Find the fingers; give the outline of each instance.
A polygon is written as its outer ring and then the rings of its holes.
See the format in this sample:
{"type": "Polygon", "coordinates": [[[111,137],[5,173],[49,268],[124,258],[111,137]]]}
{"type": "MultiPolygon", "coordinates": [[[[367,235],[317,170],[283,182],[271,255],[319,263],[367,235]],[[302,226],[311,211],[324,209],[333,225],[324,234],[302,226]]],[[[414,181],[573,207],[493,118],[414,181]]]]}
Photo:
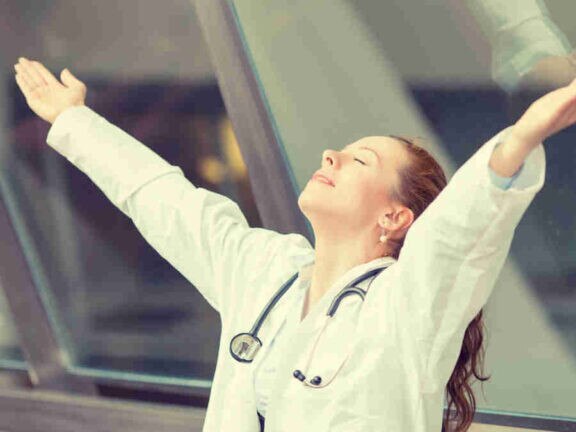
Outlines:
{"type": "Polygon", "coordinates": [[[39,74],[47,84],[59,84],[58,80],[55,77],[42,63],[35,61],[31,61],[32,65],[39,74]]]}
{"type": "Polygon", "coordinates": [[[85,87],[85,84],[77,78],[66,68],[61,73],[61,77],[62,83],[68,87],[85,87]]]}
{"type": "Polygon", "coordinates": [[[23,77],[28,84],[32,89],[43,86],[47,85],[47,83],[30,60],[20,56],[18,65],[21,67],[17,70],[22,73],[23,77]]]}
{"type": "Polygon", "coordinates": [[[21,73],[17,73],[15,77],[17,83],[19,87],[23,93],[27,99],[29,95],[31,90],[29,85],[26,81],[21,73]]]}
{"type": "Polygon", "coordinates": [[[28,88],[30,85],[27,80],[22,71],[22,69],[20,65],[15,63],[14,68],[16,72],[16,77],[18,78],[17,82],[18,81],[22,84],[21,88],[28,88]]]}

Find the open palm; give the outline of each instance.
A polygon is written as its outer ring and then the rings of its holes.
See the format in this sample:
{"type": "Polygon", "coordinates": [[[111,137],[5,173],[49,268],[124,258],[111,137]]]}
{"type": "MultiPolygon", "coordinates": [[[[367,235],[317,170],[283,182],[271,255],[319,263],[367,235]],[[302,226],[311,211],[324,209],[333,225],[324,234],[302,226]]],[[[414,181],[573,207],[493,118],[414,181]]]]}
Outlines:
{"type": "Polygon", "coordinates": [[[526,111],[514,125],[514,134],[526,142],[537,144],[559,131],[568,127],[576,123],[576,78],[571,83],[566,86],[556,89],[546,94],[533,102],[526,111]]]}
{"type": "Polygon", "coordinates": [[[62,70],[61,77],[62,82],[58,81],[54,75],[40,62],[29,60],[23,57],[19,57],[19,63],[15,65],[16,74],[15,79],[20,89],[24,95],[29,106],[36,115],[49,122],[53,123],[57,116],[67,108],[73,106],[84,105],[87,90],[85,84],[76,78],[66,69],[62,70]]]}

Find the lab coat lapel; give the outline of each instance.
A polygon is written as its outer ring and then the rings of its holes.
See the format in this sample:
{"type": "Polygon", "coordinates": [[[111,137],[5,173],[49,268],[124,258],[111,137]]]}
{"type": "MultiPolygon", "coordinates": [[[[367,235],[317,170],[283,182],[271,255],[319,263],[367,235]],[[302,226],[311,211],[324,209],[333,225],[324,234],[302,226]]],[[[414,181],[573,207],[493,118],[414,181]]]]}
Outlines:
{"type": "MultiPolygon", "coordinates": [[[[274,340],[282,325],[286,322],[289,312],[293,310],[294,303],[298,298],[299,291],[303,288],[301,286],[303,279],[301,270],[298,276],[292,285],[288,290],[276,304],[265,319],[258,333],[258,335],[262,342],[262,347],[250,365],[253,373],[266,356],[270,348],[270,341],[274,340]]],[[[293,274],[288,275],[281,283],[285,283],[293,274]]],[[[262,309],[259,310],[255,316],[259,314],[262,309]]]]}
{"type": "MultiPolygon", "coordinates": [[[[260,363],[266,356],[272,341],[285,321],[288,311],[292,307],[300,281],[300,274],[265,318],[258,332],[258,336],[262,342],[262,346],[251,363],[235,363],[235,369],[230,382],[225,391],[223,398],[226,402],[226,408],[221,412],[222,420],[220,430],[226,431],[251,432],[259,430],[259,423],[256,410],[256,396],[254,390],[254,372],[260,363]]],[[[250,312],[249,327],[236,329],[236,333],[246,331],[252,326],[253,322],[259,315],[271,298],[262,299],[250,312]]],[[[297,270],[274,280],[275,285],[274,294],[288,280],[292,277],[297,270]]],[[[239,325],[248,326],[248,322],[239,325]]]]}

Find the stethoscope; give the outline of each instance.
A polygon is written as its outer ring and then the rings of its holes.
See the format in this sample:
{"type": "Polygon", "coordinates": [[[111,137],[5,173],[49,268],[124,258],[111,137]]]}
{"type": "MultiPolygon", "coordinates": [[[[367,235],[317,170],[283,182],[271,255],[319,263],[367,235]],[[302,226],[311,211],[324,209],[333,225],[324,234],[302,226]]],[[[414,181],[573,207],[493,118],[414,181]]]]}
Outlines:
{"type": "MultiPolygon", "coordinates": [[[[282,286],[268,303],[256,321],[249,333],[240,333],[234,336],[230,343],[230,352],[233,358],[240,362],[247,363],[251,363],[262,346],[262,343],[257,334],[264,320],[268,315],[270,311],[297,278],[299,273],[296,273],[282,286]]],[[[356,286],[368,278],[375,277],[368,286],[368,288],[378,274],[391,264],[371,270],[359,277],[355,279],[343,288],[334,298],[327,312],[327,318],[322,329],[319,333],[317,337],[307,363],[306,368],[307,369],[313,356],[317,343],[327,324],[335,314],[341,302],[345,297],[356,294],[364,301],[367,291],[356,286]]],[[[299,370],[295,370],[293,374],[295,378],[312,387],[323,387],[329,384],[320,385],[322,381],[321,377],[315,376],[311,381],[306,381],[305,375],[299,370]]]]}

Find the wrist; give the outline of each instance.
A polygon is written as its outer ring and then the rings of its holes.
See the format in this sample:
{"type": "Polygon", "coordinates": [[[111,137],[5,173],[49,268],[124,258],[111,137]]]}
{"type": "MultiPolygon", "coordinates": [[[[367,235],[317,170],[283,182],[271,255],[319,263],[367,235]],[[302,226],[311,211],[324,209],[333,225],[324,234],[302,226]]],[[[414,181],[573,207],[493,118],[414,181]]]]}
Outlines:
{"type": "Polygon", "coordinates": [[[523,152],[527,155],[543,141],[543,138],[538,137],[525,134],[515,125],[510,132],[506,140],[508,143],[509,151],[513,151],[517,153],[521,153],[523,152]]]}
{"type": "Polygon", "coordinates": [[[71,108],[79,106],[83,106],[86,104],[82,103],[78,103],[76,104],[70,105],[60,110],[54,114],[54,115],[47,119],[52,125],[60,115],[64,112],[71,108]]]}
{"type": "Polygon", "coordinates": [[[520,168],[528,155],[538,143],[534,145],[529,141],[524,138],[517,135],[512,130],[506,137],[504,141],[494,149],[489,162],[489,166],[498,176],[505,177],[512,177],[520,168]]]}

